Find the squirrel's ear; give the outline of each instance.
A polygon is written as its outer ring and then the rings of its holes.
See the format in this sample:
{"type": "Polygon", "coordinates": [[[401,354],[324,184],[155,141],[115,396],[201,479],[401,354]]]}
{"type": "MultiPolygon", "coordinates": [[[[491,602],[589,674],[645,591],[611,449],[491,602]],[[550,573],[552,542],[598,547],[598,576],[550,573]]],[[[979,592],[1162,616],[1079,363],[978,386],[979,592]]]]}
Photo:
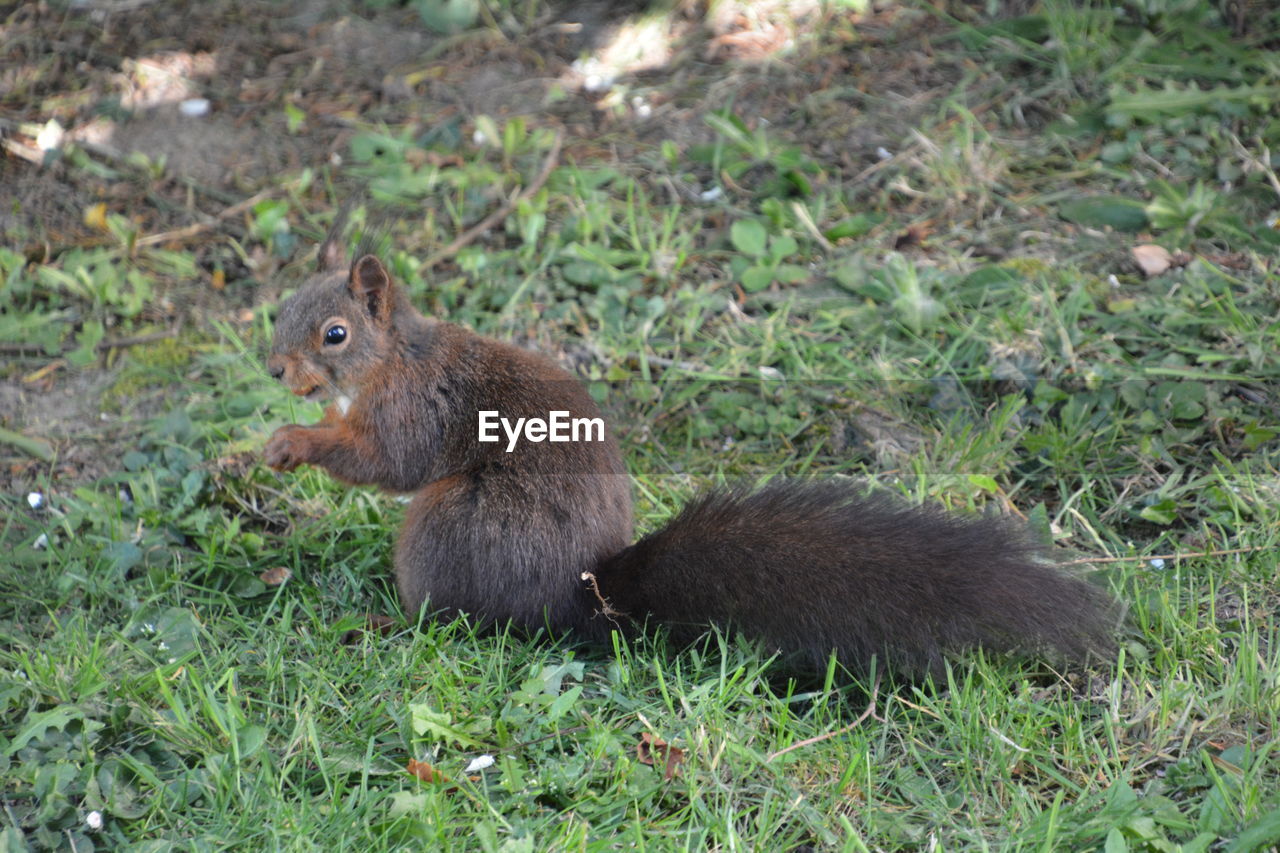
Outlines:
{"type": "Polygon", "coordinates": [[[389,311],[391,282],[388,272],[378,258],[372,255],[365,255],[353,264],[350,272],[349,289],[353,296],[365,304],[371,316],[380,320],[385,320],[389,311]]]}

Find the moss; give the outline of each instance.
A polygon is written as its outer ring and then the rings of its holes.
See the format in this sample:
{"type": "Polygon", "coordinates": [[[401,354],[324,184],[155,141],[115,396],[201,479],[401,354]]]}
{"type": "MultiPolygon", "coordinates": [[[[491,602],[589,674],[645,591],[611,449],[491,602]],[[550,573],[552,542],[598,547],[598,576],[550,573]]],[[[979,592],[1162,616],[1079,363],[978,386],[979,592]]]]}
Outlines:
{"type": "Polygon", "coordinates": [[[102,402],[104,409],[123,411],[138,397],[147,391],[174,383],[180,372],[191,363],[192,349],[190,344],[180,339],[165,339],[157,342],[131,348],[122,359],[123,365],[119,376],[105,391],[102,402]]]}

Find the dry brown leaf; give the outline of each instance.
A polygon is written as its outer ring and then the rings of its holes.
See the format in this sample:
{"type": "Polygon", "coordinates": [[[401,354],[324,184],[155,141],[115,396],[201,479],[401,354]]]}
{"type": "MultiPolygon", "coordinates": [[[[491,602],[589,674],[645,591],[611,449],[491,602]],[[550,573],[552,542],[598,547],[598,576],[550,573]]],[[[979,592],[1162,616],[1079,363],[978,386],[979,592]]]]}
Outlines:
{"type": "Polygon", "coordinates": [[[1131,253],[1135,261],[1146,276],[1151,277],[1162,274],[1172,267],[1173,261],[1171,253],[1162,247],[1154,244],[1142,244],[1132,248],[1131,253]]]}
{"type": "MultiPolygon", "coordinates": [[[[428,763],[409,758],[406,769],[409,773],[425,783],[432,784],[449,785],[444,789],[445,793],[456,793],[460,788],[451,778],[428,763]]],[[[481,777],[473,775],[465,778],[474,783],[479,781],[481,777]]]]}
{"type": "Polygon", "coordinates": [[[108,229],[106,218],[106,205],[103,203],[99,203],[86,208],[83,215],[83,220],[86,225],[92,229],[104,231],[108,229]]]}
{"type": "Polygon", "coordinates": [[[426,762],[409,759],[405,770],[424,783],[436,784],[451,783],[452,781],[449,777],[426,762]]]}
{"type": "Polygon", "coordinates": [[[640,763],[650,766],[658,766],[657,761],[663,761],[663,781],[669,781],[677,775],[680,766],[685,760],[685,751],[679,748],[672,746],[663,740],[645,731],[641,736],[641,740],[637,746],[637,756],[640,763]]]}
{"type": "Polygon", "coordinates": [[[902,232],[897,235],[894,242],[894,248],[898,249],[919,246],[932,234],[932,222],[911,224],[902,232]]]}
{"type": "Polygon", "coordinates": [[[283,566],[278,566],[261,572],[259,579],[268,586],[278,586],[282,584],[291,577],[291,570],[283,566]]]}

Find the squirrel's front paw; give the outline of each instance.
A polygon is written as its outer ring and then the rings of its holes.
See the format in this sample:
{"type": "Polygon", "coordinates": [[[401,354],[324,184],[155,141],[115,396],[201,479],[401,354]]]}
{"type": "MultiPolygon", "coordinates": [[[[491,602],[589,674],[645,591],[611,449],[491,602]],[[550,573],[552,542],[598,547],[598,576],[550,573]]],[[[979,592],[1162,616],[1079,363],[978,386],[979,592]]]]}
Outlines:
{"type": "Polygon", "coordinates": [[[307,462],[306,454],[307,444],[305,437],[306,428],[298,425],[285,425],[276,430],[266,444],[263,451],[266,464],[274,470],[285,472],[294,470],[299,465],[307,462]]]}

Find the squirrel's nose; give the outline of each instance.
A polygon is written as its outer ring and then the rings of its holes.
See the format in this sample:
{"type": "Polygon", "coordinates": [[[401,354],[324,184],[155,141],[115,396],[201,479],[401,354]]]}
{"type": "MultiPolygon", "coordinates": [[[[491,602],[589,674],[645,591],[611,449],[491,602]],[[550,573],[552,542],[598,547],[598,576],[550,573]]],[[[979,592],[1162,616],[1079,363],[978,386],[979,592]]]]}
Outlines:
{"type": "Polygon", "coordinates": [[[269,374],[276,380],[281,380],[285,372],[284,359],[270,358],[267,365],[269,374]]]}

